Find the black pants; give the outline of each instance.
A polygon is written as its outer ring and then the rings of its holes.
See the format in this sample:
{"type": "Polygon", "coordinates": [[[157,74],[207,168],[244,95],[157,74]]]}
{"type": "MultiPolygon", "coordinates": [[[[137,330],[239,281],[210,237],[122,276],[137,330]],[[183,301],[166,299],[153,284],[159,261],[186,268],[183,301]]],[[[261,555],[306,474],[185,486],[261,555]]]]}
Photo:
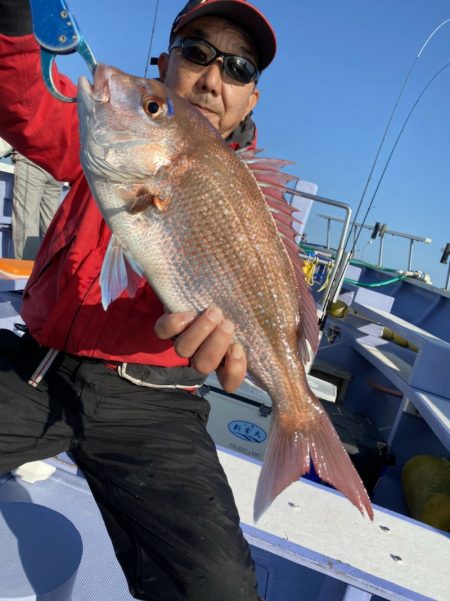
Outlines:
{"type": "Polygon", "coordinates": [[[8,331],[0,330],[0,473],[4,473],[24,463],[49,457],[69,450],[86,477],[104,520],[133,596],[144,601],[254,601],[258,599],[254,569],[247,544],[239,528],[239,519],[232,495],[212,441],[205,429],[209,407],[204,399],[183,391],[157,391],[139,386],[122,379],[102,362],[59,354],[37,390],[28,384],[28,379],[43,356],[43,351],[29,336],[22,339],[8,331]]]}

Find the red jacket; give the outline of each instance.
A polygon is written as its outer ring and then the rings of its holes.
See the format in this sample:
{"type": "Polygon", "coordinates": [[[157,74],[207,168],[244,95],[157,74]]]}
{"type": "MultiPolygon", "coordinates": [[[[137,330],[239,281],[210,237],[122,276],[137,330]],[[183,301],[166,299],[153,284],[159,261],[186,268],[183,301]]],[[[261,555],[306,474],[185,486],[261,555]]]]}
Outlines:
{"type": "MultiPolygon", "coordinates": [[[[22,316],[32,335],[41,345],[75,354],[112,360],[163,366],[181,366],[189,363],[175,353],[172,342],[159,339],[154,332],[154,324],[163,312],[162,304],[144,279],[134,298],[129,298],[126,292],[104,311],[101,302],[99,275],[110,236],[110,231],[103,219],[91,194],[79,160],[79,142],[77,106],[57,100],[47,91],[41,75],[39,50],[34,36],[8,37],[0,34],[0,137],[4,137],[13,147],[53,175],[58,181],[69,181],[71,188],[56,214],[43,241],[36,259],[33,271],[24,293],[22,316]]],[[[229,143],[236,149],[240,144],[255,147],[256,139],[254,124],[249,122],[249,132],[243,127],[229,143]]],[[[74,85],[55,70],[53,75],[58,89],[72,97],[76,92],[74,85]]]]}
{"type": "MultiPolygon", "coordinates": [[[[100,301],[99,275],[111,232],[103,220],[89,189],[79,161],[79,143],[77,109],[75,104],[67,104],[54,99],[46,89],[41,76],[39,51],[32,35],[14,38],[0,35],[0,137],[4,137],[19,151],[51,173],[57,180],[70,182],[71,189],[56,214],[38,253],[33,271],[24,293],[22,316],[33,337],[42,345],[75,354],[114,360],[165,366],[186,365],[187,361],[176,354],[171,341],[160,340],[154,333],[154,323],[163,312],[162,305],[148,284],[144,280],[133,300],[125,293],[104,311],[100,301]]],[[[73,96],[76,91],[70,80],[55,73],[55,81],[63,93],[73,96]]]]}

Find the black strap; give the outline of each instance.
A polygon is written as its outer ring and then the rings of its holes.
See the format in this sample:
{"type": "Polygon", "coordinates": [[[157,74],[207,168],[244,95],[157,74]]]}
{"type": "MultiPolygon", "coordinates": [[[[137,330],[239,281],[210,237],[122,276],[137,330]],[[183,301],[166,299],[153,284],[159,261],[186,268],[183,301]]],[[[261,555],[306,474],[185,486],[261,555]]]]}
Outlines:
{"type": "Polygon", "coordinates": [[[32,21],[29,0],[0,0],[0,33],[9,36],[23,36],[32,33],[32,21]]]}

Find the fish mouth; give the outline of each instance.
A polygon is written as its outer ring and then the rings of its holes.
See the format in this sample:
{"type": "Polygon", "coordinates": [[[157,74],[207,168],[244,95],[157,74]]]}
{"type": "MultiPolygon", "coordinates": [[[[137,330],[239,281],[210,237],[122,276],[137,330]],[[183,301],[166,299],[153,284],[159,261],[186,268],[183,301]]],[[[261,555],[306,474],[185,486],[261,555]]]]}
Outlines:
{"type": "Polygon", "coordinates": [[[96,103],[107,103],[110,99],[110,93],[109,82],[111,75],[112,68],[102,64],[98,64],[95,69],[92,86],[85,76],[80,76],[78,84],[78,93],[82,99],[87,99],[96,103]]]}

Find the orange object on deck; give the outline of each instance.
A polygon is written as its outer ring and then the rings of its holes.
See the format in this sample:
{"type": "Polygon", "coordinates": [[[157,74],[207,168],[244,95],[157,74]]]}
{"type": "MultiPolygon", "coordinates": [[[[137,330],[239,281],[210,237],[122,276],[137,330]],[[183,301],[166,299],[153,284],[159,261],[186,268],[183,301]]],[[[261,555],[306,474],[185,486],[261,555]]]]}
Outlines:
{"type": "Polygon", "coordinates": [[[30,276],[33,268],[34,262],[33,260],[26,260],[6,258],[0,258],[0,272],[5,273],[10,276],[26,277],[30,276]]]}

